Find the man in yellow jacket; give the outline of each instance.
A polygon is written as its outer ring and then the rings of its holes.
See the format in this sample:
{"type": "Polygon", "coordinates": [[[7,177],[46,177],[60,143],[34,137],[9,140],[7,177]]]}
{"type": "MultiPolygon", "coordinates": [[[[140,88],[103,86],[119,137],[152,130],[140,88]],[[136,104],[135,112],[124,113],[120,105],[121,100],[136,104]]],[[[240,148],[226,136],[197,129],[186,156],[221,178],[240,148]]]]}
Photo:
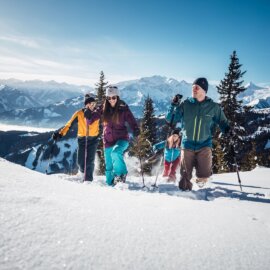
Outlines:
{"type": "Polygon", "coordinates": [[[98,143],[99,129],[99,123],[100,119],[93,119],[89,125],[86,124],[86,119],[84,115],[87,110],[89,119],[89,114],[95,110],[96,103],[94,98],[87,94],[86,93],[84,103],[85,107],[75,112],[71,118],[62,129],[58,132],[53,132],[53,139],[56,140],[61,138],[66,135],[72,124],[76,121],[78,121],[78,129],[77,136],[78,140],[77,161],[80,173],[84,174],[84,181],[93,181],[94,164],[95,160],[95,155],[98,143]]]}

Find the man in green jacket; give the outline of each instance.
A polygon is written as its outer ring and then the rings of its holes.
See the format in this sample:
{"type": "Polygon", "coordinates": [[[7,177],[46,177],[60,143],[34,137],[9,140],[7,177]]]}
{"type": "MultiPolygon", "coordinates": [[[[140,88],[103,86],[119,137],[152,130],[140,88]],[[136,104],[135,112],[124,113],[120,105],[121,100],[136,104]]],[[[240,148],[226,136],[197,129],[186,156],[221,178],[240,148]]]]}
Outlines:
{"type": "Polygon", "coordinates": [[[198,78],[193,82],[192,89],[192,96],[179,104],[179,95],[176,95],[173,99],[172,103],[166,116],[166,120],[170,123],[173,119],[173,124],[180,122],[182,133],[180,172],[181,176],[179,184],[179,188],[182,190],[192,190],[192,183],[190,182],[194,166],[196,170],[196,182],[199,186],[203,186],[211,175],[212,169],[212,134],[217,124],[223,133],[227,133],[229,130],[229,124],[219,104],[215,103],[213,100],[206,96],[208,89],[208,81],[204,78],[198,78]]]}

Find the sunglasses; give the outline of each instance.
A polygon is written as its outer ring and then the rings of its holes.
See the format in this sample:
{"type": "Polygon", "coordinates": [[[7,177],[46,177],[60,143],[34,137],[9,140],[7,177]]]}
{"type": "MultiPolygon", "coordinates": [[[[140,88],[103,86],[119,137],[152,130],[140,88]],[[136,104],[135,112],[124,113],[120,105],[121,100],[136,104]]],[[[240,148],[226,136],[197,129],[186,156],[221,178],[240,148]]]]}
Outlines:
{"type": "Polygon", "coordinates": [[[198,85],[194,85],[191,87],[195,90],[200,90],[200,87],[198,85]]]}
{"type": "Polygon", "coordinates": [[[117,96],[111,96],[113,97],[109,97],[105,98],[109,101],[112,100],[116,100],[117,98],[117,96]]]}

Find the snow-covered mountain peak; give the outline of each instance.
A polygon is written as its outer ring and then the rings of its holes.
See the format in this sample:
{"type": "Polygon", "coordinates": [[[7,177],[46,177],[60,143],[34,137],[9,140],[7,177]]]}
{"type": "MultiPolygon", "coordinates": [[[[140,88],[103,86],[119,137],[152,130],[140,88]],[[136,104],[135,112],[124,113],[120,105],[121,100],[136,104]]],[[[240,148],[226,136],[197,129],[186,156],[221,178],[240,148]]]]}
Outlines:
{"type": "Polygon", "coordinates": [[[250,82],[247,84],[246,84],[245,88],[248,88],[254,90],[264,89],[265,88],[255,85],[252,81],[250,82]]]}

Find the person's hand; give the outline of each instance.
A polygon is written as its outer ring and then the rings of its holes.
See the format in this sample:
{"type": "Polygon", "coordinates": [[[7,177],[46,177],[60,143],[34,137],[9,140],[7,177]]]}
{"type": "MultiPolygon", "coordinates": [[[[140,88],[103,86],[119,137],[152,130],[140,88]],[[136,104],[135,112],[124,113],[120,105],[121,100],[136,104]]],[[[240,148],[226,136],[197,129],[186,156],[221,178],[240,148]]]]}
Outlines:
{"type": "Polygon", "coordinates": [[[56,141],[57,140],[62,138],[62,135],[57,131],[52,134],[52,139],[56,141]]]}
{"type": "Polygon", "coordinates": [[[172,101],[173,104],[178,104],[180,100],[181,100],[183,96],[179,94],[178,94],[176,95],[175,95],[172,101]]]}
{"type": "Polygon", "coordinates": [[[84,117],[89,120],[92,118],[92,111],[90,109],[86,109],[84,112],[84,117]]]}

